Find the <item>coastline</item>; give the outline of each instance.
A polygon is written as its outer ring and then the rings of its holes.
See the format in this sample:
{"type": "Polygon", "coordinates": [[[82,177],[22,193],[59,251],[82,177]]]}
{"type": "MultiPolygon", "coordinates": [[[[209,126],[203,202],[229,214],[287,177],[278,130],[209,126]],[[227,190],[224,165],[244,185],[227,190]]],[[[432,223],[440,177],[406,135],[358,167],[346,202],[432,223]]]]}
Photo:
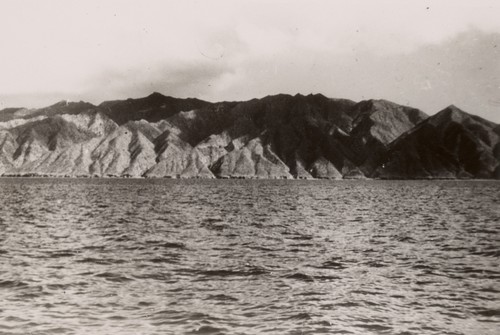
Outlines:
{"type": "Polygon", "coordinates": [[[232,176],[228,177],[221,177],[207,178],[198,176],[194,177],[171,176],[157,177],[129,176],[118,176],[114,175],[100,176],[78,175],[80,176],[60,175],[30,174],[7,174],[3,175],[0,175],[0,179],[14,179],[18,178],[27,179],[97,179],[116,179],[123,180],[127,179],[136,180],[256,180],[260,181],[273,180],[302,181],[493,181],[500,182],[500,179],[470,178],[449,178],[445,177],[413,178],[371,178],[367,177],[361,178],[289,178],[279,177],[273,178],[232,176]]]}

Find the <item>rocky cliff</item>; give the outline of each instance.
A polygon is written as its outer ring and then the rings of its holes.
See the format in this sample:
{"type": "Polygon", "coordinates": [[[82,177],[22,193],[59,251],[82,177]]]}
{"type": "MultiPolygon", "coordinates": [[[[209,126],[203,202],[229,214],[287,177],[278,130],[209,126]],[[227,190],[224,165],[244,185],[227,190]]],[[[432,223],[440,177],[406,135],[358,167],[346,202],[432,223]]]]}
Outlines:
{"type": "Polygon", "coordinates": [[[406,132],[390,144],[382,159],[383,163],[374,171],[373,176],[387,179],[430,178],[488,178],[500,179],[500,127],[491,122],[467,113],[452,105],[448,107],[406,132]]]}
{"type": "Polygon", "coordinates": [[[136,177],[205,178],[324,178],[331,179],[354,178],[500,178],[500,126],[451,106],[431,117],[419,110],[383,100],[368,100],[357,103],[349,100],[331,99],[321,95],[278,95],[242,102],[228,102],[212,103],[194,99],[178,99],[154,93],[144,98],[104,102],[97,106],[84,102],[72,103],[64,101],[43,109],[10,108],[0,111],[0,174],[6,176],[136,177]]]}

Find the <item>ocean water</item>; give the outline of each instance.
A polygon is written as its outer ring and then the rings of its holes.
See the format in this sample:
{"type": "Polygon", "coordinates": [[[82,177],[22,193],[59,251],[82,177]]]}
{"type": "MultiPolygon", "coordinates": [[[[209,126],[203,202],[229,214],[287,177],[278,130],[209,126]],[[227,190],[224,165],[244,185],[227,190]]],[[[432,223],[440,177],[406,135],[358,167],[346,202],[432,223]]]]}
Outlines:
{"type": "Polygon", "coordinates": [[[295,181],[76,179],[28,179],[0,178],[0,334],[407,334],[500,334],[500,182],[488,181],[295,181]]]}

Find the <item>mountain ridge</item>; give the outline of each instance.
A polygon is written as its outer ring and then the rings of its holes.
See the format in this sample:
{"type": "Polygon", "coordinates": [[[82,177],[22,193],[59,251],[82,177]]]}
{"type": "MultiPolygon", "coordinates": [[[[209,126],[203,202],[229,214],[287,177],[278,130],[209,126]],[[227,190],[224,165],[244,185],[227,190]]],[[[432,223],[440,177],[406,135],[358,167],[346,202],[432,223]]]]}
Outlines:
{"type": "Polygon", "coordinates": [[[48,107],[37,109],[11,108],[0,110],[0,175],[7,176],[194,178],[221,178],[346,179],[369,178],[392,179],[449,179],[472,178],[500,179],[500,126],[452,105],[431,116],[417,109],[382,99],[373,99],[357,102],[346,99],[332,99],[321,94],[297,95],[279,94],[246,101],[209,102],[194,98],[180,99],[155,92],[144,98],[105,101],[97,105],[84,102],[61,101],[48,107]]]}

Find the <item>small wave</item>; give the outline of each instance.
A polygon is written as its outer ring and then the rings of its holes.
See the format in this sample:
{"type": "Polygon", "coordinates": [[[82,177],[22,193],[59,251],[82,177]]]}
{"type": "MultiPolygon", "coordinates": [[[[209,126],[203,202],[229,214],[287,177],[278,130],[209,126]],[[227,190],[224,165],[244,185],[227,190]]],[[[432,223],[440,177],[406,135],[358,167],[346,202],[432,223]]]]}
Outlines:
{"type": "Polygon", "coordinates": [[[284,276],[283,278],[292,279],[308,282],[312,282],[314,281],[314,277],[303,273],[297,272],[298,273],[289,274],[284,276]]]}
{"type": "Polygon", "coordinates": [[[188,317],[189,320],[209,320],[218,321],[219,319],[208,314],[204,313],[196,312],[192,312],[194,313],[190,313],[188,317]]]}
{"type": "Polygon", "coordinates": [[[454,318],[461,319],[465,319],[466,317],[466,316],[451,312],[447,311],[441,311],[440,314],[448,316],[454,318]]]}
{"type": "Polygon", "coordinates": [[[335,306],[344,307],[349,307],[347,308],[354,307],[359,307],[360,305],[360,304],[356,302],[349,301],[347,302],[343,302],[335,304],[335,306]]]}
{"type": "Polygon", "coordinates": [[[277,251],[274,249],[263,246],[249,246],[248,248],[253,250],[264,251],[277,251]]]}
{"type": "Polygon", "coordinates": [[[82,247],[82,249],[87,250],[103,250],[107,247],[103,245],[88,245],[90,246],[86,246],[82,247]]]}
{"type": "Polygon", "coordinates": [[[94,276],[98,277],[103,278],[109,281],[116,282],[122,282],[133,281],[133,279],[118,274],[107,272],[103,272],[105,273],[101,273],[94,276]]]}
{"type": "Polygon", "coordinates": [[[213,218],[207,218],[202,221],[201,226],[211,230],[220,231],[222,231],[230,227],[230,226],[221,219],[213,218]]]}
{"type": "Polygon", "coordinates": [[[18,295],[16,295],[16,300],[21,301],[23,301],[29,299],[35,299],[44,296],[52,295],[48,292],[44,292],[40,290],[39,292],[34,292],[22,293],[18,295]]]}
{"type": "Polygon", "coordinates": [[[435,268],[428,265],[422,264],[414,264],[416,265],[412,265],[413,270],[414,269],[421,270],[432,270],[435,268]]]}
{"type": "Polygon", "coordinates": [[[263,223],[259,222],[253,222],[249,225],[253,227],[260,228],[258,229],[264,228],[264,227],[263,223]]]}
{"type": "Polygon", "coordinates": [[[312,318],[311,314],[310,314],[306,312],[302,312],[291,316],[286,319],[290,320],[311,320],[312,318]]]}
{"type": "Polygon", "coordinates": [[[356,324],[353,326],[360,328],[366,329],[367,330],[376,332],[385,331],[389,331],[393,329],[392,327],[378,324],[356,324]]]}
{"type": "Polygon", "coordinates": [[[55,251],[49,252],[50,257],[48,258],[56,258],[71,257],[75,256],[77,253],[73,251],[69,250],[62,250],[60,251],[55,251]]]}
{"type": "Polygon", "coordinates": [[[288,237],[288,239],[295,240],[312,240],[313,238],[314,237],[310,235],[306,235],[295,233],[293,233],[287,232],[286,231],[281,234],[283,235],[293,235],[290,237],[288,237]]]}
{"type": "Polygon", "coordinates": [[[148,259],[149,262],[159,264],[165,263],[168,264],[177,264],[179,263],[179,259],[175,257],[154,257],[156,258],[148,259]]]}
{"type": "Polygon", "coordinates": [[[154,302],[140,301],[138,304],[138,306],[144,307],[156,305],[155,304],[154,302]]]}
{"type": "Polygon", "coordinates": [[[234,248],[230,246],[226,246],[228,247],[212,247],[212,250],[219,251],[234,251],[234,248]]]}
{"type": "Polygon", "coordinates": [[[185,244],[181,243],[173,242],[168,242],[160,245],[161,247],[171,249],[186,249],[186,248],[185,244]]]}
{"type": "Polygon", "coordinates": [[[290,249],[287,251],[294,253],[305,252],[309,251],[307,249],[293,248],[291,249],[290,249]]]}
{"type": "Polygon", "coordinates": [[[316,292],[312,291],[314,292],[304,292],[296,294],[299,296],[320,296],[324,294],[320,292],[316,292]]]}
{"type": "Polygon", "coordinates": [[[110,316],[106,319],[113,320],[126,320],[127,318],[123,316],[119,315],[112,315],[114,316],[110,316]]]}
{"type": "Polygon", "coordinates": [[[207,224],[223,222],[223,220],[219,218],[210,218],[210,217],[205,219],[201,222],[204,224],[207,224]]]}
{"type": "Polygon", "coordinates": [[[324,275],[316,275],[315,274],[314,279],[320,282],[328,282],[332,281],[341,280],[342,278],[338,276],[324,275]]]}
{"type": "Polygon", "coordinates": [[[9,326],[2,324],[0,324],[0,329],[4,329],[11,330],[18,328],[15,326],[9,326]]]}
{"type": "Polygon", "coordinates": [[[117,264],[122,264],[126,262],[125,260],[115,259],[107,259],[89,258],[83,258],[85,259],[76,260],[77,263],[91,263],[104,265],[117,264]]]}
{"type": "Polygon", "coordinates": [[[151,279],[160,281],[165,282],[169,280],[171,280],[171,275],[166,273],[158,272],[154,272],[154,273],[134,274],[132,276],[133,278],[138,279],[151,279]]]}
{"type": "Polygon", "coordinates": [[[210,295],[206,298],[209,300],[224,301],[238,301],[238,299],[228,295],[222,294],[218,294],[216,295],[210,295]]]}
{"type": "Polygon", "coordinates": [[[17,322],[22,323],[31,321],[29,319],[25,319],[17,316],[12,316],[12,315],[4,318],[5,321],[10,322],[17,322]]]}
{"type": "Polygon", "coordinates": [[[206,326],[202,326],[188,333],[189,334],[224,334],[222,333],[226,330],[222,328],[211,327],[213,326],[208,326],[204,325],[206,326]]]}
{"type": "Polygon", "coordinates": [[[241,271],[227,270],[208,270],[204,271],[200,271],[199,274],[206,276],[218,276],[222,277],[233,276],[241,276],[245,275],[245,273],[241,271]]]}
{"type": "Polygon", "coordinates": [[[470,232],[472,234],[481,234],[490,235],[494,235],[498,233],[496,230],[488,229],[471,229],[470,232]]]}
{"type": "Polygon", "coordinates": [[[430,285],[438,283],[436,281],[428,280],[423,280],[421,281],[415,281],[414,283],[417,285],[430,285]]]}
{"type": "Polygon", "coordinates": [[[164,310],[160,310],[153,313],[152,318],[154,320],[159,320],[163,319],[167,316],[172,319],[178,320],[179,319],[184,319],[186,314],[182,312],[177,310],[169,309],[162,309],[164,310]]]}
{"type": "Polygon", "coordinates": [[[474,312],[478,315],[484,316],[487,317],[500,317],[500,309],[484,309],[474,312]]]}
{"type": "Polygon", "coordinates": [[[370,267],[377,268],[385,267],[389,266],[385,264],[380,262],[374,261],[370,261],[365,263],[364,264],[370,267]]]}
{"type": "Polygon", "coordinates": [[[452,245],[444,245],[443,247],[442,245],[442,250],[445,251],[467,251],[467,248],[465,247],[460,247],[452,245]]]}
{"type": "Polygon", "coordinates": [[[124,249],[127,250],[131,251],[144,250],[149,249],[143,246],[133,245],[135,246],[124,246],[124,249]]]}
{"type": "Polygon", "coordinates": [[[484,278],[495,279],[500,278],[500,272],[487,269],[474,268],[469,266],[464,267],[459,269],[455,269],[455,271],[459,273],[474,274],[478,274],[484,276],[484,278]]]}
{"type": "Polygon", "coordinates": [[[487,287],[479,289],[479,291],[483,292],[492,293],[500,293],[500,289],[498,289],[491,287],[487,287]]]}
{"type": "Polygon", "coordinates": [[[409,236],[402,236],[395,239],[400,242],[411,243],[416,243],[416,240],[413,238],[409,236]]]}
{"type": "Polygon", "coordinates": [[[74,285],[72,284],[47,284],[46,287],[51,290],[64,290],[74,285]]]}
{"type": "Polygon", "coordinates": [[[207,270],[199,271],[198,274],[205,276],[213,276],[222,277],[239,276],[243,277],[248,276],[253,276],[266,274],[269,272],[264,269],[256,267],[255,268],[251,268],[242,270],[220,269],[212,270],[207,270]]]}
{"type": "Polygon", "coordinates": [[[146,243],[148,246],[150,245],[155,247],[156,248],[174,249],[186,249],[186,245],[184,243],[178,242],[167,242],[161,241],[147,240],[146,243]]]}
{"type": "Polygon", "coordinates": [[[364,295],[380,295],[381,293],[373,291],[361,290],[354,290],[350,292],[352,293],[364,295]]]}
{"type": "Polygon", "coordinates": [[[475,251],[471,251],[471,254],[474,255],[480,256],[495,257],[500,257],[500,250],[496,249],[497,250],[487,250],[475,251]]]}
{"type": "Polygon", "coordinates": [[[294,247],[298,248],[305,247],[312,247],[315,245],[311,243],[297,243],[295,244],[290,244],[290,247],[294,247]]]}
{"type": "Polygon", "coordinates": [[[24,287],[28,286],[28,284],[24,282],[16,280],[6,280],[4,281],[0,281],[0,288],[15,288],[24,287]]]}
{"type": "Polygon", "coordinates": [[[347,267],[343,264],[343,263],[332,260],[322,263],[321,266],[318,268],[329,269],[343,269],[347,267]]]}
{"type": "Polygon", "coordinates": [[[45,330],[45,333],[50,334],[59,334],[70,333],[74,330],[70,328],[59,327],[55,327],[57,328],[52,328],[45,330]]]}
{"type": "Polygon", "coordinates": [[[122,242],[127,242],[132,241],[134,240],[127,235],[125,234],[121,234],[123,235],[113,236],[107,237],[106,239],[111,241],[122,242]]]}

